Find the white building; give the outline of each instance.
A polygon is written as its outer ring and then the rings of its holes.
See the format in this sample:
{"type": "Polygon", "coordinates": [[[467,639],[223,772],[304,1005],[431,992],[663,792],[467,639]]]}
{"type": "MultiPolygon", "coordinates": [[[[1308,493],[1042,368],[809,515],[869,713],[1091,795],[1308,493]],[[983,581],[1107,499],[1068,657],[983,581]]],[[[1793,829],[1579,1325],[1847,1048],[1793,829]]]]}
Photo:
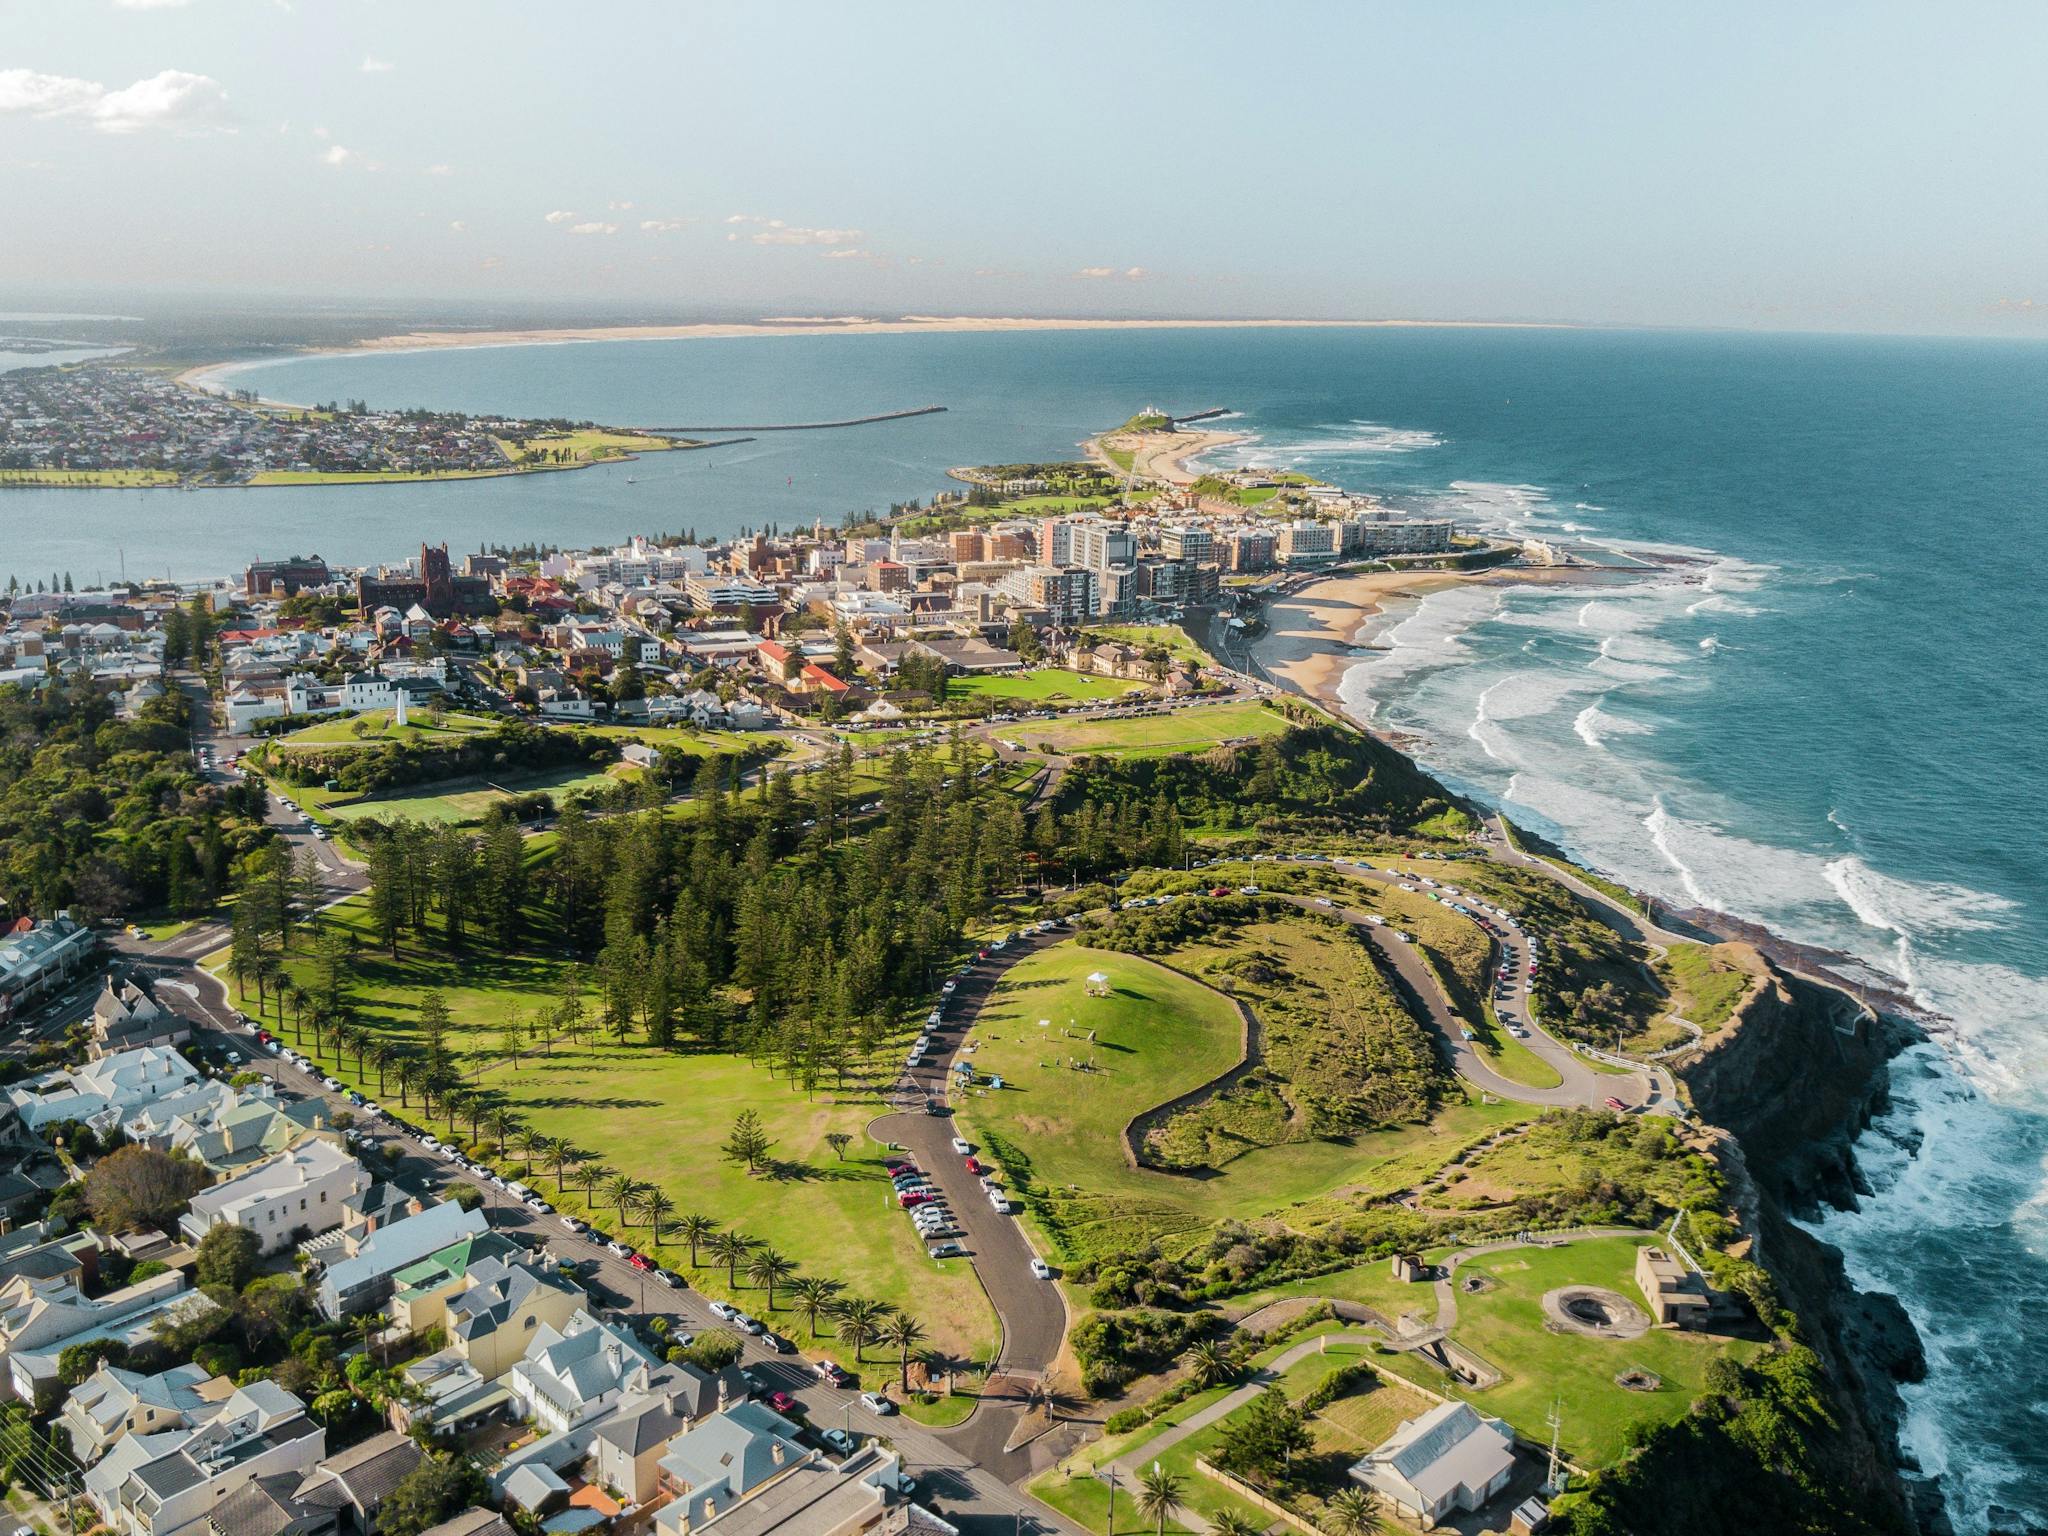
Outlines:
{"type": "Polygon", "coordinates": [[[325,1455],[325,1430],[308,1417],[299,1399],[270,1381],[258,1381],[237,1390],[217,1415],[193,1430],[130,1434],[84,1475],[85,1491],[108,1525],[125,1536],[165,1536],[190,1529],[204,1532],[206,1515],[224,1498],[260,1478],[288,1472],[311,1474],[325,1455]]]}
{"type": "Polygon", "coordinates": [[[508,1372],[504,1381],[520,1404],[548,1434],[567,1431],[606,1408],[628,1390],[646,1391],[661,1364],[638,1345],[630,1334],[578,1312],[560,1331],[541,1323],[524,1358],[508,1372]]]}
{"type": "Polygon", "coordinates": [[[264,1253],[275,1252],[341,1226],[345,1202],[366,1190],[372,1179],[352,1155],[324,1138],[313,1137],[195,1195],[179,1225],[191,1240],[198,1243],[214,1225],[229,1224],[255,1234],[264,1253]]]}
{"type": "Polygon", "coordinates": [[[79,1120],[99,1130],[125,1122],[150,1103],[177,1098],[201,1083],[198,1072],[175,1050],[161,1046],[145,1046],[92,1060],[75,1069],[49,1072],[2,1090],[21,1113],[24,1122],[33,1130],[65,1120],[79,1120]]]}
{"type": "Polygon", "coordinates": [[[1513,1433],[1502,1420],[1483,1417],[1466,1402],[1449,1402],[1399,1426],[1394,1435],[1350,1468],[1349,1477],[1381,1495],[1427,1530],[1452,1511],[1479,1511],[1505,1488],[1514,1470],[1513,1433]]]}

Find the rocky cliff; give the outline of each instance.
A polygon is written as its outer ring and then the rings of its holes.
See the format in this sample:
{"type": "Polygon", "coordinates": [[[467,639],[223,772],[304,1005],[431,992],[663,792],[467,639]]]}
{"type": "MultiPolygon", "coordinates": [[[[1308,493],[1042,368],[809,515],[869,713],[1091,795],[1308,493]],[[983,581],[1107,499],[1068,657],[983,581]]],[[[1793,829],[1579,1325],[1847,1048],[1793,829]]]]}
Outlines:
{"type": "Polygon", "coordinates": [[[1858,1292],[1845,1277],[1839,1253],[1788,1219],[1827,1206],[1850,1207],[1863,1190],[1854,1163],[1853,1142],[1885,1104],[1891,1057],[1920,1037],[1911,1025],[1871,1011],[1846,994],[1769,964],[1767,980],[1679,1071],[1702,1118],[1732,1134],[1740,1148],[1722,1160],[1757,1241],[1755,1256],[1767,1269],[1842,1388],[1843,1430],[1834,1454],[1839,1474],[1893,1524],[1909,1522],[1930,1533],[1948,1529],[1937,1492],[1899,1461],[1899,1382],[1918,1380],[1925,1366],[1918,1335],[1895,1297],[1858,1292]]]}

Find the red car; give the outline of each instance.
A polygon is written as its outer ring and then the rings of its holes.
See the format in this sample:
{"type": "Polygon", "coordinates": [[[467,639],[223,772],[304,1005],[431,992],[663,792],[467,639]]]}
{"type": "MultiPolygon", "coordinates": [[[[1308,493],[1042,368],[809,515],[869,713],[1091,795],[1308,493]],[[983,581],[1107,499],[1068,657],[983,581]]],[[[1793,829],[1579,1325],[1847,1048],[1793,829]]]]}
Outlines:
{"type": "Polygon", "coordinates": [[[1628,1106],[1616,1098],[1610,1096],[1605,1099],[1606,1106],[1617,1113],[1626,1113],[1628,1106]]]}
{"type": "Polygon", "coordinates": [[[1221,885],[1210,888],[1208,894],[1212,897],[1223,897],[1230,894],[1229,888],[1221,885]]]}
{"type": "Polygon", "coordinates": [[[768,1394],[767,1403],[775,1412],[786,1416],[798,1412],[798,1405],[795,1399],[785,1391],[776,1390],[768,1394]]]}
{"type": "Polygon", "coordinates": [[[652,1271],[655,1267],[651,1261],[641,1254],[633,1253],[628,1256],[627,1261],[631,1267],[641,1271],[652,1271]]]}
{"type": "Polygon", "coordinates": [[[964,1161],[965,1168],[970,1174],[979,1175],[983,1172],[983,1167],[975,1156],[967,1156],[964,1161]]]}
{"type": "Polygon", "coordinates": [[[909,1209],[930,1202],[934,1196],[927,1193],[916,1191],[908,1191],[898,1196],[899,1206],[904,1209],[909,1209]]]}

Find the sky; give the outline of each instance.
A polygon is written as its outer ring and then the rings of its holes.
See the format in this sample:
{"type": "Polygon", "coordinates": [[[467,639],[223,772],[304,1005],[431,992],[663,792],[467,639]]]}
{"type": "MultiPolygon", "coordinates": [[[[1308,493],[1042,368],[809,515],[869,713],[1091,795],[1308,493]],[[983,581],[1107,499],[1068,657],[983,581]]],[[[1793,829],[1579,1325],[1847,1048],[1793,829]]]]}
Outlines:
{"type": "Polygon", "coordinates": [[[553,301],[708,314],[983,314],[1487,319],[2048,336],[2048,5],[1778,4],[1369,3],[963,4],[956,0],[714,4],[669,0],[0,0],[0,295],[19,303],[41,293],[281,295],[316,301],[553,301]]]}

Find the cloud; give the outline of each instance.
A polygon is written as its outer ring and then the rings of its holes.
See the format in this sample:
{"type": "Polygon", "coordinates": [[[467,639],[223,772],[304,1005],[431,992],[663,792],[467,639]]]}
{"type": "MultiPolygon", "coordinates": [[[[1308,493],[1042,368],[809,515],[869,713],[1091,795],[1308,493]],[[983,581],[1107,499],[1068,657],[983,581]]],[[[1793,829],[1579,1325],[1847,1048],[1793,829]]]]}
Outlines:
{"type": "Polygon", "coordinates": [[[159,127],[182,132],[199,132],[224,127],[227,94],[211,77],[167,69],[115,92],[94,81],[15,68],[0,71],[0,114],[25,114],[45,119],[70,118],[88,121],[101,132],[126,134],[159,127]]]}
{"type": "Polygon", "coordinates": [[[825,258],[835,260],[856,259],[873,260],[873,253],[856,247],[841,247],[827,250],[822,253],[825,258]]]}
{"type": "Polygon", "coordinates": [[[449,227],[451,231],[459,233],[466,231],[467,227],[465,221],[459,220],[450,221],[449,227]]]}
{"type": "Polygon", "coordinates": [[[359,67],[360,72],[366,74],[375,74],[393,72],[396,68],[395,63],[366,54],[359,67]]]}
{"type": "Polygon", "coordinates": [[[551,225],[559,225],[574,222],[579,216],[574,211],[556,210],[545,214],[545,222],[551,225]]]}
{"type": "Polygon", "coordinates": [[[189,0],[113,0],[116,8],[130,10],[150,10],[179,8],[187,4],[189,0]]]}
{"type": "Polygon", "coordinates": [[[449,176],[454,174],[454,167],[446,163],[437,163],[423,168],[420,174],[428,176],[441,177],[449,176]]]}
{"type": "Polygon", "coordinates": [[[480,262],[480,267],[486,270],[497,268],[502,265],[502,258],[495,255],[487,255],[480,262]]]}
{"type": "MultiPolygon", "coordinates": [[[[855,229],[836,229],[793,226],[780,219],[753,215],[735,214],[727,217],[726,225],[757,225],[755,233],[748,237],[754,243],[762,245],[812,245],[845,246],[857,245],[863,237],[863,231],[855,229]]],[[[729,235],[729,239],[738,239],[737,233],[729,235]]]]}
{"type": "Polygon", "coordinates": [[[607,202],[607,209],[612,212],[631,211],[635,206],[634,202],[627,200],[615,200],[607,202]]]}
{"type": "Polygon", "coordinates": [[[659,234],[676,232],[685,227],[688,221],[680,218],[664,218],[660,219],[643,219],[638,226],[642,231],[659,234]]]}
{"type": "Polygon", "coordinates": [[[615,223],[596,221],[587,221],[571,226],[568,232],[573,235],[588,236],[609,236],[617,234],[620,226],[615,223]]]}
{"type": "Polygon", "coordinates": [[[1093,266],[1080,269],[1075,275],[1082,278],[1098,280],[1102,279],[1143,280],[1153,275],[1146,268],[1135,266],[1124,269],[1119,269],[1109,266],[1093,266]]]}
{"type": "Polygon", "coordinates": [[[359,161],[361,157],[357,153],[338,144],[334,144],[324,151],[320,158],[322,164],[332,167],[342,167],[359,161]]]}

